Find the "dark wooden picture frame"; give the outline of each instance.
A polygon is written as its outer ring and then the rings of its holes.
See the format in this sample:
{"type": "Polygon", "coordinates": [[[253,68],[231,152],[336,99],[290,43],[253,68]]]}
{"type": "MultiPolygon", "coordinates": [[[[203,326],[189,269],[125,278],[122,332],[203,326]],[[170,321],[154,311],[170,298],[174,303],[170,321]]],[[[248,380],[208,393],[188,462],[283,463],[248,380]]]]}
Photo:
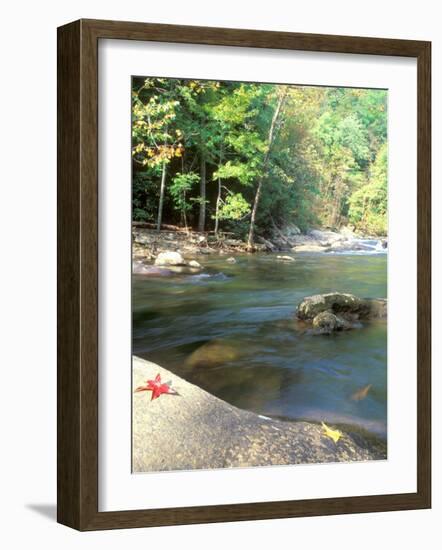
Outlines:
{"type": "Polygon", "coordinates": [[[58,522],[80,530],[90,530],[262,519],[429,508],[431,504],[431,387],[430,354],[431,332],[430,308],[431,302],[430,258],[431,144],[431,42],[245,30],[92,20],[80,20],[58,28],[58,433],[58,522]],[[99,39],[116,39],[342,53],[412,57],[417,59],[418,81],[417,205],[418,221],[417,386],[417,493],[412,493],[207,506],[106,512],[98,512],[98,154],[98,43],[99,39]]]}

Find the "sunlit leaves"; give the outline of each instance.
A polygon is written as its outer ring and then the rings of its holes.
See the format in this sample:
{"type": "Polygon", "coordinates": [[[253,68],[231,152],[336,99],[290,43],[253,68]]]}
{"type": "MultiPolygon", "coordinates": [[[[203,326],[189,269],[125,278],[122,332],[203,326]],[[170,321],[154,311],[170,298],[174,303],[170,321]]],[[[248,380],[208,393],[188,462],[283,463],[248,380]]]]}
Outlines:
{"type": "Polygon", "coordinates": [[[142,172],[149,184],[144,187],[137,183],[134,204],[139,220],[146,216],[151,220],[163,167],[167,166],[167,180],[165,200],[165,216],[174,223],[187,214],[193,224],[201,203],[199,174],[201,159],[205,162],[207,186],[206,199],[209,218],[217,211],[223,227],[234,232],[245,226],[259,178],[265,178],[257,221],[258,233],[264,234],[272,231],[272,222],[281,227],[292,222],[305,229],[312,225],[341,225],[350,222],[362,230],[380,233],[386,231],[387,177],[387,91],[303,86],[278,86],[267,84],[160,78],[135,78],[132,93],[132,155],[135,173],[142,172]],[[283,90],[285,95],[271,150],[268,145],[268,133],[278,100],[283,90]]]}
{"type": "Polygon", "coordinates": [[[243,218],[250,213],[251,208],[249,203],[245,200],[241,193],[229,193],[224,200],[222,204],[220,209],[219,214],[220,219],[225,220],[239,220],[243,218]]]}
{"type": "Polygon", "coordinates": [[[256,177],[258,172],[252,162],[235,162],[229,160],[224,164],[219,166],[219,167],[213,174],[213,180],[220,178],[226,180],[230,179],[237,180],[244,185],[250,185],[256,177]]]}
{"type": "Polygon", "coordinates": [[[180,141],[182,134],[180,130],[171,128],[176,117],[176,110],[179,106],[179,101],[173,98],[173,93],[157,89],[164,84],[163,79],[146,79],[143,88],[132,93],[132,138],[133,142],[132,153],[135,161],[144,166],[154,166],[168,162],[174,157],[182,155],[183,147],[180,141]],[[146,96],[146,90],[155,91],[153,94],[146,96]]]}
{"type": "Polygon", "coordinates": [[[182,212],[186,212],[192,208],[192,205],[187,198],[194,185],[200,180],[200,176],[194,172],[184,173],[178,172],[173,178],[169,190],[176,208],[182,212]]]}
{"type": "Polygon", "coordinates": [[[387,231],[387,188],[388,166],[387,144],[385,143],[380,149],[370,170],[369,178],[366,184],[358,188],[349,199],[349,218],[351,222],[367,232],[378,234],[385,235],[387,231]]]}

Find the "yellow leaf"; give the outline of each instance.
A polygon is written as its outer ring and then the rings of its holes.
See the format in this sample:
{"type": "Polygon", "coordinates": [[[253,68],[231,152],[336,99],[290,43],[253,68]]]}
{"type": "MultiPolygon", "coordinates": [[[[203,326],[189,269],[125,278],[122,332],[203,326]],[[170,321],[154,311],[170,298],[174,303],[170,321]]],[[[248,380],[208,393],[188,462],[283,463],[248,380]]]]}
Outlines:
{"type": "Polygon", "coordinates": [[[329,427],[323,422],[322,421],[322,426],[324,430],[323,434],[330,438],[331,438],[336,444],[342,435],[342,432],[338,430],[333,430],[329,427]]]}

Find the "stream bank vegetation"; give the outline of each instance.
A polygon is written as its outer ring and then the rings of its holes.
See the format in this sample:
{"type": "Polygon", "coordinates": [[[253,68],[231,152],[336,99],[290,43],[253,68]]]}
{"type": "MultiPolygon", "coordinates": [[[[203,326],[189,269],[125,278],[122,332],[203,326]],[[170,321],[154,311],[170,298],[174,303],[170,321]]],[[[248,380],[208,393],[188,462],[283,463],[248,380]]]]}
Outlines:
{"type": "Polygon", "coordinates": [[[282,235],[287,228],[295,227],[304,232],[315,227],[338,230],[347,225],[360,234],[387,235],[387,91],[383,90],[157,78],[133,77],[132,82],[133,221],[157,231],[170,228],[208,233],[215,241],[222,235],[243,242],[248,251],[256,250],[258,244],[276,234],[282,235]]]}

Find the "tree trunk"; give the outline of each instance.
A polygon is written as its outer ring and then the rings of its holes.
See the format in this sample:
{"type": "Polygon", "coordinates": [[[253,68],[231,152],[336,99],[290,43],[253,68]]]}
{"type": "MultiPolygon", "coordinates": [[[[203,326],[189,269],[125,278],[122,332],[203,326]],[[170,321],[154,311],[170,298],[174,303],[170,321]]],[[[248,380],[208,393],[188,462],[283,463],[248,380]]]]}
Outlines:
{"type": "Polygon", "coordinates": [[[338,228],[340,224],[341,214],[342,191],[343,183],[341,178],[337,177],[335,180],[334,188],[333,203],[333,207],[331,213],[331,217],[330,224],[332,228],[338,228]]]}
{"type": "Polygon", "coordinates": [[[199,221],[198,228],[200,232],[204,232],[205,228],[206,204],[206,161],[203,155],[201,155],[200,164],[200,200],[199,221]]]}
{"type": "Polygon", "coordinates": [[[286,95],[285,89],[280,95],[274,112],[269,130],[267,142],[267,150],[264,158],[263,169],[258,184],[254,200],[251,216],[248,238],[247,245],[247,250],[252,251],[254,250],[254,235],[257,211],[262,191],[263,182],[267,173],[271,147],[274,140],[274,132],[286,95]]]}
{"type": "Polygon", "coordinates": [[[256,215],[261,193],[263,181],[263,177],[261,175],[258,185],[254,200],[251,217],[249,230],[247,246],[247,250],[252,251],[254,250],[254,235],[256,215]]]}
{"type": "Polygon", "coordinates": [[[166,162],[163,162],[162,171],[160,190],[160,194],[158,211],[157,222],[157,231],[159,232],[161,229],[162,217],[164,198],[166,182],[166,169],[167,165],[166,162]]]}
{"type": "MultiPolygon", "coordinates": [[[[218,177],[218,189],[216,202],[215,221],[215,225],[214,232],[216,237],[218,237],[219,225],[219,213],[221,202],[221,194],[222,190],[221,179],[222,178],[218,177]]],[[[222,149],[220,146],[219,157],[218,170],[220,169],[222,161],[222,149]]]]}
{"type": "MultiPolygon", "coordinates": [[[[186,212],[186,207],[184,206],[182,213],[183,213],[183,220],[185,228],[186,233],[188,233],[188,228],[186,212]]],[[[186,193],[184,190],[183,195],[183,200],[184,204],[185,206],[186,199],[186,193]]]]}
{"type": "Polygon", "coordinates": [[[218,237],[219,225],[219,212],[221,200],[221,193],[222,187],[221,182],[221,178],[218,178],[218,190],[216,202],[215,222],[215,226],[214,231],[216,237],[218,237]]]}

